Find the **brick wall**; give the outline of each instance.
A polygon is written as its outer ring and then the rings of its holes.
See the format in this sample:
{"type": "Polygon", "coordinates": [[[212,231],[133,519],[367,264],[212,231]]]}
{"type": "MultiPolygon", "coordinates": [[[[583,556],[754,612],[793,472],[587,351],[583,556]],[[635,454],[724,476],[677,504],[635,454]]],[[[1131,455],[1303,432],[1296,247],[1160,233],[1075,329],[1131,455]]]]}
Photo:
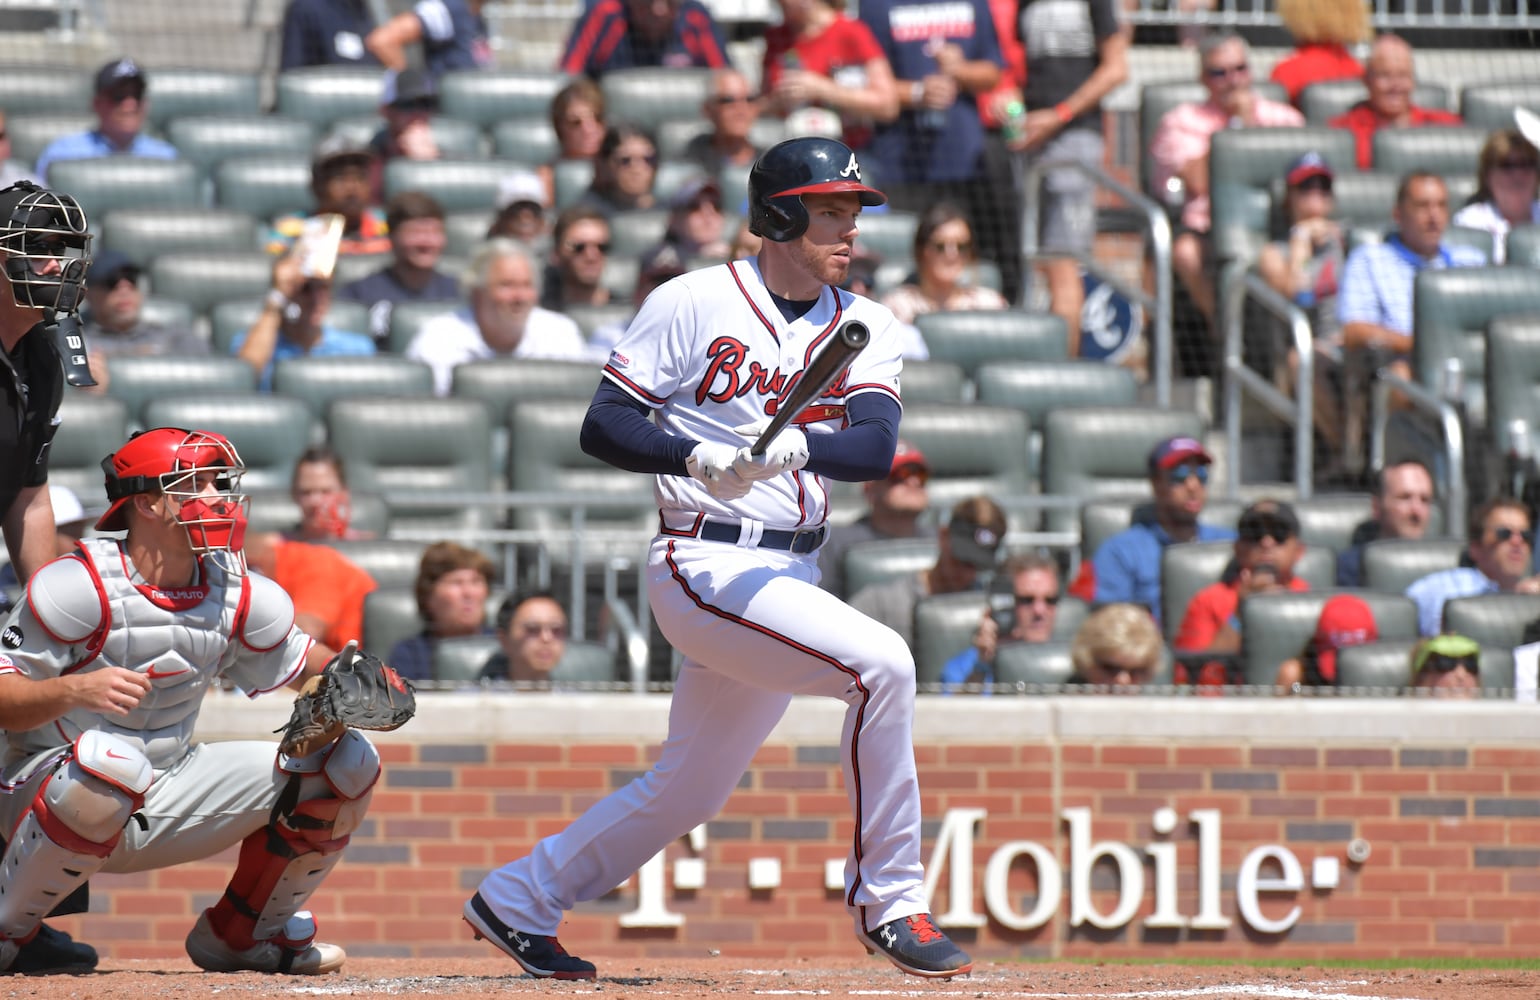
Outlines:
{"type": "MultiPolygon", "coordinates": [[[[980,955],[1298,958],[1428,956],[1529,957],[1540,923],[1540,751],[1532,706],[1290,700],[924,698],[917,712],[916,739],[936,914],[978,914],[984,926],[952,929],[980,955]],[[1071,824],[1067,816],[1086,816],[1086,843],[1125,843],[1138,861],[1144,885],[1133,918],[1118,927],[1073,926],[1071,824]],[[1259,932],[1242,919],[1240,873],[1248,853],[1269,844],[1286,848],[1303,870],[1303,890],[1258,893],[1257,913],[1273,922],[1299,906],[1298,922],[1282,933],[1259,932]],[[1175,911],[1187,922],[1203,908],[1196,814],[1211,817],[1221,929],[1146,926],[1156,909],[1157,853],[1175,853],[1175,911]],[[1057,859],[1060,899],[1044,924],[1020,931],[1006,926],[1038,904],[1039,874],[1018,842],[1035,842],[1057,859]],[[970,892],[951,899],[952,867],[933,858],[937,843],[972,829],[970,892]],[[983,890],[990,859],[1015,854],[990,901],[983,890]],[[1311,888],[1317,858],[1340,866],[1335,888],[1311,888]],[[1361,864],[1348,860],[1348,844],[1359,838],[1371,852],[1361,864]]],[[[312,904],[327,935],[360,956],[478,954],[458,911],[480,877],[647,767],[665,723],[666,699],[634,696],[488,696],[448,694],[430,697],[410,727],[379,739],[386,766],[366,826],[312,904]]],[[[677,927],[624,928],[621,919],[639,908],[638,880],[575,910],[561,936],[574,951],[604,957],[721,952],[743,958],[858,954],[838,891],[826,887],[826,862],[842,860],[851,827],[838,764],[839,705],[808,701],[795,704],[702,842],[677,841],[668,849],[655,902],[683,919],[677,927]],[[750,888],[751,861],[770,858],[780,864],[779,885],[750,888]],[[703,886],[677,889],[695,868],[699,858],[703,886]]],[[[196,911],[216,900],[234,863],[234,849],[211,859],[157,872],[95,879],[91,913],[58,921],[114,957],[177,957],[196,911]]],[[[287,708],[216,696],[204,713],[208,738],[266,735],[287,708]]],[[[1104,917],[1117,909],[1120,882],[1115,865],[1105,858],[1090,870],[1088,901],[1104,917]]],[[[1286,874],[1277,859],[1260,865],[1262,879],[1286,874]]]]}

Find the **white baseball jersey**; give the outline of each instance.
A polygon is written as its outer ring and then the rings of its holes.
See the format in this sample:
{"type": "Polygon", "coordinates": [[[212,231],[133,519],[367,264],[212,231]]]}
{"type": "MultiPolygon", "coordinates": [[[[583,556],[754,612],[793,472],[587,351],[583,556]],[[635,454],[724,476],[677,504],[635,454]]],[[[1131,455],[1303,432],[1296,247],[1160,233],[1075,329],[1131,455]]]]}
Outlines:
{"type": "MultiPolygon", "coordinates": [[[[732,428],[770,418],[803,371],[844,322],[857,319],[870,329],[870,342],[850,366],[795,422],[806,434],[831,433],[846,426],[846,401],[861,392],[882,392],[899,401],[902,334],[891,312],[873,301],[827,286],[809,312],[788,323],[768,294],[755,260],[743,260],[692,272],[665,283],[650,295],[605,364],[604,375],[633,397],[656,411],[659,425],[670,434],[702,441],[742,445],[748,442],[732,428]]],[[[760,482],[742,499],[726,501],[712,497],[703,484],[688,476],[657,476],[655,490],[666,523],[670,511],[752,519],[772,529],[813,528],[826,521],[830,495],[822,477],[803,469],[760,482]]]]}
{"type": "Polygon", "coordinates": [[[127,716],[76,709],[37,729],[9,733],[9,763],[71,742],[84,730],[108,731],[139,744],[155,769],[167,768],[187,754],[203,698],[210,687],[227,678],[253,696],[285,685],[300,674],[313,640],[293,626],[292,602],[274,582],[259,576],[234,576],[219,559],[200,557],[197,583],[168,591],[133,581],[121,543],[96,537],[81,542],[81,550],[47,564],[29,583],[26,600],[14,609],[0,633],[0,673],[15,672],[36,680],[116,665],[148,676],[153,687],[127,716]]]}

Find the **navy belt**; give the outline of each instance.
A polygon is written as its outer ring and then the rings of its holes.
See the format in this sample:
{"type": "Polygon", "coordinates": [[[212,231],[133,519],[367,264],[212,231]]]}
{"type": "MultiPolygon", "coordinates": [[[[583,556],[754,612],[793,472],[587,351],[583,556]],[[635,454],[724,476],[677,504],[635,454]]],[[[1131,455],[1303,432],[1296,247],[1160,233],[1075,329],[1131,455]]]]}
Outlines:
{"type": "MultiPolygon", "coordinates": [[[[756,547],[788,551],[800,554],[810,553],[820,547],[827,534],[827,526],[793,531],[766,529],[761,534],[756,547]]],[[[704,520],[695,534],[696,537],[707,540],[737,544],[741,531],[739,524],[704,520]]]]}

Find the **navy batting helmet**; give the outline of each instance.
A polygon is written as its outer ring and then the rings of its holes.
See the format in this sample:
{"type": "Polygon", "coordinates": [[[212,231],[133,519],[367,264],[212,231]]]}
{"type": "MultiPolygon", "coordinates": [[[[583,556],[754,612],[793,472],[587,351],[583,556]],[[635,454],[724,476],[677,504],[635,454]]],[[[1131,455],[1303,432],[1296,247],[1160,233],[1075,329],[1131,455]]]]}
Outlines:
{"type": "Polygon", "coordinates": [[[860,169],[853,151],[840,141],[824,137],[810,136],[790,139],[779,143],[761,154],[752,167],[748,182],[750,231],[773,242],[788,242],[802,235],[807,229],[809,216],[800,196],[812,193],[858,193],[863,206],[883,205],[887,199],[882,193],[863,184],[860,169]]]}

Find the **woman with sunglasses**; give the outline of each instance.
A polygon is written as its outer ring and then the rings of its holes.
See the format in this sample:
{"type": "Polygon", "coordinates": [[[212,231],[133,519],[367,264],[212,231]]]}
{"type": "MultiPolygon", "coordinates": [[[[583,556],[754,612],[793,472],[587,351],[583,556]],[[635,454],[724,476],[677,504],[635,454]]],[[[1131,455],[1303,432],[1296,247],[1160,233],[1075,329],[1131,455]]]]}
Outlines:
{"type": "Polygon", "coordinates": [[[569,631],[568,616],[551,592],[540,591],[513,595],[504,600],[496,615],[496,632],[501,649],[489,658],[479,674],[479,679],[510,681],[522,687],[534,686],[543,689],[549,688],[552,673],[565,653],[569,631]]]}
{"type": "Polygon", "coordinates": [[[899,114],[899,99],[893,69],[868,25],[843,13],[844,0],[779,0],[783,23],[766,30],[762,77],[771,112],[792,122],[798,110],[814,106],[838,113],[842,124],[842,140],[852,149],[861,150],[870,142],[873,123],[894,121],[899,114]]]}
{"type": "Polygon", "coordinates": [[[594,172],[591,184],[578,203],[598,210],[609,216],[618,212],[651,209],[656,205],[653,187],[657,172],[658,157],[654,140],[646,131],[635,125],[623,123],[608,127],[594,161],[594,172]]]}
{"type": "Polygon", "coordinates": [[[939,311],[960,310],[1005,309],[1008,303],[998,291],[975,283],[976,260],[973,227],[961,209],[949,202],[938,202],[921,213],[913,243],[914,271],[902,285],[887,294],[882,301],[901,323],[913,325],[916,316],[939,311]]]}
{"type": "Polygon", "coordinates": [[[1153,682],[1160,667],[1164,644],[1161,634],[1149,612],[1141,606],[1129,603],[1116,603],[1103,606],[1090,614],[1077,630],[1071,646],[1071,656],[1074,672],[1068,683],[1121,693],[1130,693],[1135,689],[1153,682]]]}
{"type": "Polygon", "coordinates": [[[1507,233],[1516,226],[1540,223],[1540,152],[1514,128],[1492,131],[1480,152],[1477,167],[1478,188],[1467,202],[1451,219],[1452,225],[1485,230],[1493,235],[1493,264],[1504,264],[1507,233]]]}
{"type": "Polygon", "coordinates": [[[1433,697],[1475,697],[1481,687],[1480,674],[1480,646],[1475,640],[1455,633],[1448,633],[1425,639],[1415,647],[1411,659],[1411,683],[1414,693],[1433,697]]]}
{"type": "Polygon", "coordinates": [[[558,149],[555,161],[538,167],[536,172],[546,189],[545,205],[554,204],[555,197],[554,176],[554,162],[567,161],[596,161],[606,133],[604,96],[597,84],[585,77],[575,80],[557,92],[550,105],[550,121],[557,139],[558,149]]]}

